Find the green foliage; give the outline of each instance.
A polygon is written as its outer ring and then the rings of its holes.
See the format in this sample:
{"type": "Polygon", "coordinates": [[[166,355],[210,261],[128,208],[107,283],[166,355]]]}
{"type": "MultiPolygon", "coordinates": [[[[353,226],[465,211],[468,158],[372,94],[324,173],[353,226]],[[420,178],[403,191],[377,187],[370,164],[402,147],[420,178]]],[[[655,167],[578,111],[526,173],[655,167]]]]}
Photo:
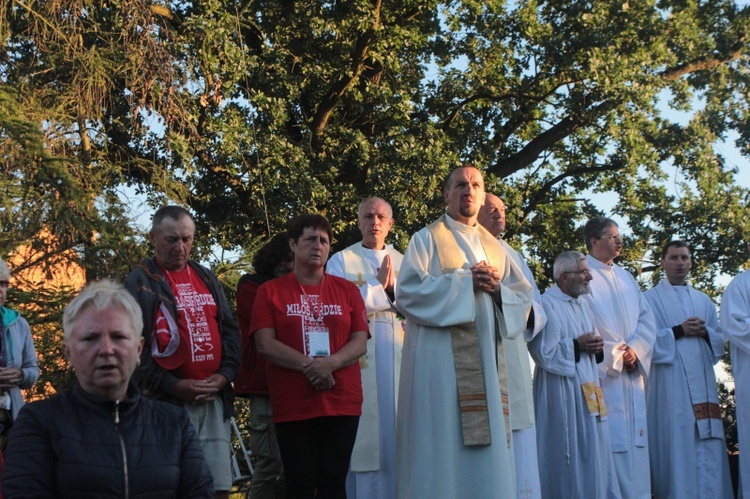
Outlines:
{"type": "MultiPolygon", "coordinates": [[[[694,247],[693,283],[715,297],[720,291],[717,276],[736,273],[747,261],[749,191],[735,182],[743,174],[715,147],[718,141],[733,142],[744,156],[750,152],[748,44],[750,8],[728,0],[705,2],[626,2],[551,0],[364,1],[208,0],[7,0],[0,15],[0,182],[2,189],[0,253],[10,256],[22,242],[43,253],[42,265],[79,264],[89,277],[122,277],[148,253],[147,239],[123,193],[136,194],[152,208],[171,201],[188,205],[195,213],[198,233],[192,256],[211,263],[224,280],[230,298],[255,249],[301,211],[325,213],[335,228],[334,251],[358,239],[355,209],[362,198],[378,194],[391,202],[397,219],[392,240],[404,250],[411,234],[442,212],[442,179],[461,161],[483,168],[488,187],[508,202],[509,241],[524,252],[543,290],[550,284],[551,261],[562,249],[583,249],[581,227],[588,217],[604,213],[626,221],[627,246],[620,262],[644,277],[657,267],[654,251],[671,238],[683,238],[694,247]],[[39,236],[44,229],[56,236],[54,245],[39,236]]],[[[35,325],[54,325],[59,317],[30,309],[25,312],[35,325]]],[[[60,354],[53,332],[39,350],[46,360],[60,354]]],[[[34,296],[33,285],[18,301],[51,300],[59,311],[65,297],[34,296]]],[[[57,385],[56,372],[50,367],[50,384],[57,385]]]]}
{"type": "Polygon", "coordinates": [[[11,308],[17,308],[28,321],[33,335],[35,347],[39,361],[40,375],[39,381],[24,394],[26,399],[34,400],[65,389],[70,386],[74,378],[72,370],[68,366],[63,353],[62,343],[63,333],[60,326],[62,319],[62,313],[66,303],[74,296],[75,290],[65,289],[55,292],[40,287],[30,287],[25,291],[11,290],[8,301],[11,308]],[[20,303],[19,308],[14,305],[20,303]]]}

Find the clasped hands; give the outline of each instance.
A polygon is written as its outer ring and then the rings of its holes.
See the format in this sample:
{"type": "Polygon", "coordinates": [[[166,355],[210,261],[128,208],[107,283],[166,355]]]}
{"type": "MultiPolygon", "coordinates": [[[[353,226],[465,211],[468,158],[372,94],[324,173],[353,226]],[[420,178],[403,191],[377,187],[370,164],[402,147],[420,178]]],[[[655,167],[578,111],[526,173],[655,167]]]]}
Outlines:
{"type": "Polygon", "coordinates": [[[317,357],[313,359],[303,367],[303,374],[308,381],[318,390],[327,390],[333,388],[335,381],[332,374],[333,370],[330,361],[328,357],[317,357]]]}
{"type": "Polygon", "coordinates": [[[595,355],[603,351],[603,345],[604,347],[603,339],[595,334],[591,332],[582,335],[577,338],[578,345],[580,350],[588,354],[595,355]]]}
{"type": "Polygon", "coordinates": [[[9,390],[20,383],[23,376],[21,370],[15,367],[0,367],[0,390],[9,390]]]}
{"type": "Polygon", "coordinates": [[[227,379],[221,374],[214,374],[203,380],[185,379],[181,379],[176,382],[174,394],[183,401],[195,404],[203,404],[214,401],[216,396],[228,383],[227,379]]]}
{"type": "Polygon", "coordinates": [[[20,369],[12,367],[0,367],[0,390],[4,391],[13,388],[19,384],[22,378],[22,372],[20,369]]]}
{"type": "Polygon", "coordinates": [[[681,324],[683,329],[685,336],[692,336],[703,337],[707,335],[707,330],[705,325],[705,321],[697,317],[690,317],[681,324]]]}
{"type": "Polygon", "coordinates": [[[475,291],[482,291],[492,295],[500,285],[501,275],[497,268],[489,265],[486,261],[483,260],[470,267],[472,273],[473,287],[475,291]]]}
{"type": "Polygon", "coordinates": [[[627,372],[631,372],[637,370],[637,362],[638,358],[634,350],[632,350],[628,345],[624,344],[619,347],[619,349],[624,351],[623,358],[624,367],[626,368],[627,372]]]}

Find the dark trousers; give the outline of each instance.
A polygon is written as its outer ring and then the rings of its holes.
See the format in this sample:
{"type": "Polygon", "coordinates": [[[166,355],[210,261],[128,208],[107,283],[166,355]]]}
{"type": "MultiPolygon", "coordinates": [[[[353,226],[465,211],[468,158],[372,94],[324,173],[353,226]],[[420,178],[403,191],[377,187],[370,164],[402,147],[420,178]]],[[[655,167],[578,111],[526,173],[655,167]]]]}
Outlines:
{"type": "Polygon", "coordinates": [[[331,499],[346,499],[345,483],[358,426],[359,416],[329,416],[300,421],[277,423],[276,427],[278,443],[280,448],[286,479],[286,499],[303,499],[310,498],[331,499]]]}

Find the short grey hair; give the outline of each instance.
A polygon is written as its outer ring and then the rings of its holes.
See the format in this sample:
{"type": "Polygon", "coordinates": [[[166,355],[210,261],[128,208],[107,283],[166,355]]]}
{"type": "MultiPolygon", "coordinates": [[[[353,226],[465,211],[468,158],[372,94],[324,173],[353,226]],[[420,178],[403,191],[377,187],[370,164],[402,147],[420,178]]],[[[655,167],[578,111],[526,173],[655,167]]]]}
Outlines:
{"type": "Polygon", "coordinates": [[[601,216],[590,219],[584,226],[584,238],[587,250],[591,250],[592,246],[591,241],[592,238],[601,238],[605,230],[612,226],[620,228],[619,226],[615,221],[610,218],[601,216]]]}
{"type": "Polygon", "coordinates": [[[192,220],[193,219],[191,213],[186,209],[177,205],[168,205],[160,208],[156,211],[152,219],[152,224],[151,231],[154,232],[158,229],[164,219],[169,218],[178,221],[186,216],[192,220]]]}
{"type": "Polygon", "coordinates": [[[566,251],[559,254],[556,258],[553,265],[553,277],[555,282],[558,282],[562,275],[567,272],[575,272],[578,266],[578,262],[587,258],[583,254],[577,251],[566,251]]]}
{"type": "Polygon", "coordinates": [[[111,308],[122,308],[130,318],[134,329],[135,336],[140,338],[143,328],[143,321],[141,308],[135,299],[122,285],[110,280],[104,279],[86,285],[83,289],[66,307],[63,314],[63,321],[64,340],[68,342],[74,330],[76,322],[81,312],[92,306],[98,312],[111,308]]]}
{"type": "Polygon", "coordinates": [[[8,266],[5,261],[1,258],[0,259],[0,280],[9,280],[11,275],[10,270],[8,266]]]}

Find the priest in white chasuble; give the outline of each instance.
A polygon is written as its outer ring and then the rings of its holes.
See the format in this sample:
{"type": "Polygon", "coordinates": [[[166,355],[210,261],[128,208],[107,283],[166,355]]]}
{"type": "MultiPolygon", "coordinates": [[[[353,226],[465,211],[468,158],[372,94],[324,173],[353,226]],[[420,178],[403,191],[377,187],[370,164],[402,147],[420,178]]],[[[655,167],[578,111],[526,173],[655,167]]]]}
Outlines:
{"type": "Polygon", "coordinates": [[[542,483],[542,498],[553,499],[564,497],[597,498],[621,498],[611,450],[606,403],[601,387],[597,365],[604,360],[604,341],[595,329],[593,314],[588,305],[581,297],[589,292],[589,283],[593,279],[584,255],[576,251],[566,251],[557,256],[553,268],[555,285],[542,295],[541,299],[549,320],[543,330],[529,342],[528,346],[536,364],[534,380],[534,400],[537,418],[536,427],[542,483]]]}
{"type": "MultiPolygon", "coordinates": [[[[735,398],[739,447],[740,451],[739,460],[740,474],[738,497],[749,498],[750,494],[750,268],[734,277],[727,286],[722,296],[720,311],[720,323],[723,335],[729,340],[733,377],[735,381],[735,398]]],[[[747,248],[750,252],[750,242],[747,248]]]]}
{"type": "Polygon", "coordinates": [[[656,328],[652,311],[635,278],[614,262],[623,247],[617,223],[607,217],[597,217],[588,221],[584,228],[584,237],[588,251],[587,260],[594,278],[590,284],[590,293],[584,296],[594,314],[597,329],[604,340],[604,362],[599,365],[602,387],[608,410],[608,420],[613,457],[622,496],[626,499],[650,499],[651,493],[645,384],[651,367],[656,328]]]}
{"type": "Polygon", "coordinates": [[[444,497],[512,498],[516,493],[507,405],[508,377],[515,373],[506,372],[502,339],[520,336],[526,328],[533,296],[532,288],[518,267],[489,233],[477,223],[477,213],[485,198],[483,177],[475,167],[465,166],[453,170],[443,190],[448,212],[412,237],[401,267],[396,294],[397,304],[407,319],[403,352],[397,423],[397,497],[414,499],[444,497]]]}
{"type": "Polygon", "coordinates": [[[358,226],[362,235],[361,241],[333,255],[327,265],[327,272],[350,280],[359,287],[367,310],[371,337],[367,344],[367,353],[360,361],[364,398],[361,416],[347,480],[347,496],[351,499],[387,499],[395,497],[396,435],[396,422],[397,398],[403,339],[403,330],[395,305],[395,288],[403,255],[384,242],[394,222],[391,205],[381,198],[371,197],[361,203],[358,210],[358,226]]]}
{"type": "Polygon", "coordinates": [[[645,293],[654,313],[658,332],[652,360],[651,372],[646,386],[652,487],[655,497],[695,497],[732,498],[733,493],[714,369],[724,353],[724,341],[720,332],[716,307],[708,296],[687,284],[688,273],[692,266],[691,251],[683,241],[671,241],[662,248],[660,263],[666,277],[656,286],[645,293]]]}

